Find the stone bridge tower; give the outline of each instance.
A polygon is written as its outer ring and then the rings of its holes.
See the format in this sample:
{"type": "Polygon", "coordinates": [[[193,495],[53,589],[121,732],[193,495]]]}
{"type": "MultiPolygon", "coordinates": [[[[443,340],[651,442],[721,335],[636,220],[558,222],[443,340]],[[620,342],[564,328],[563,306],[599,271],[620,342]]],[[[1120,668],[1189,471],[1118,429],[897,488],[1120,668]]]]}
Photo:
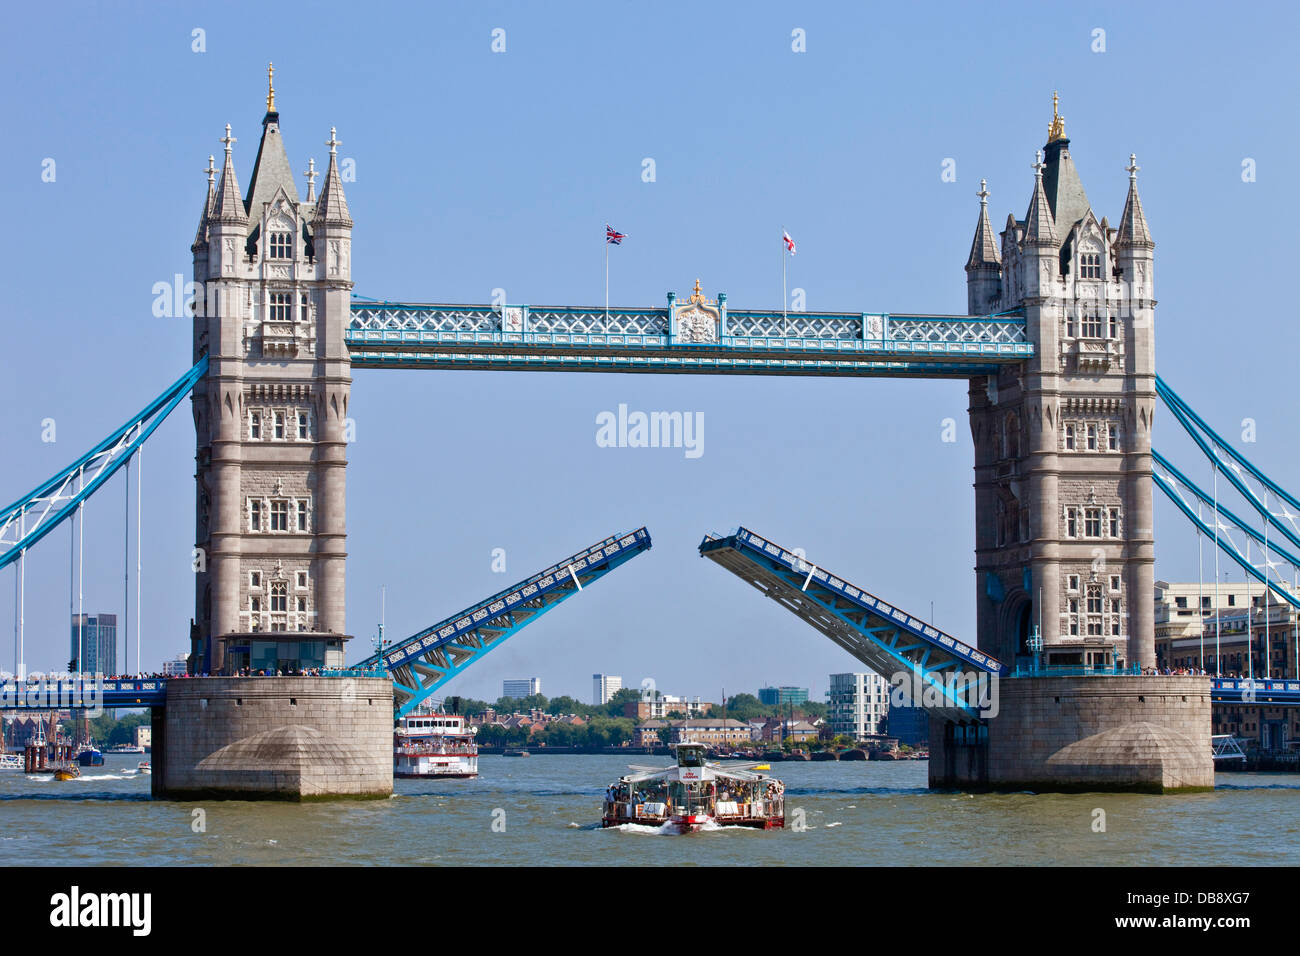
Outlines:
{"type": "Polygon", "coordinates": [[[1113,659],[1126,663],[1154,664],[1154,595],[1151,459],[1151,429],[1155,400],[1153,321],[1153,244],[1138,195],[1135,160],[1130,156],[1128,196],[1117,229],[1094,215],[1074,164],[1054,95],[1054,113],[1046,145],[1036,161],[1033,192],[1023,221],[1009,215],[998,241],[989,222],[986,189],[982,186],[979,218],[967,266],[969,313],[979,315],[1022,307],[1036,355],[1030,362],[970,381],[969,414],[975,450],[976,558],[979,646],[1007,663],[1030,661],[1033,635],[1041,628],[1043,664],[1082,665],[1113,659]]]}
{"type": "Polygon", "coordinates": [[[220,178],[209,158],[207,195],[192,252],[197,289],[193,327],[193,359],[208,355],[209,371],[192,393],[196,435],[196,609],[190,667],[196,673],[230,673],[245,668],[270,671],[342,665],[345,635],[345,473],[351,374],[344,336],[349,317],[351,220],[343,191],[333,129],[328,143],[330,159],[318,197],[315,193],[315,160],[308,166],[306,198],[300,198],[282,138],[270,68],[261,139],[247,194],[241,197],[233,159],[234,139],[227,124],[220,178]]]}

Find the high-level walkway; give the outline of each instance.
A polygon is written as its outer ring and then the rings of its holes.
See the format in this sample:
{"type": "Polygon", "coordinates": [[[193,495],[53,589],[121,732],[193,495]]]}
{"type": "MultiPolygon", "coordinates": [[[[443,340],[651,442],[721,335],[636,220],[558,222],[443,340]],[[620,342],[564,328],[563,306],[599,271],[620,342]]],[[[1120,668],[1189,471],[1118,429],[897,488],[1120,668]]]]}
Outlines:
{"type": "Polygon", "coordinates": [[[711,321],[692,328],[680,326],[682,305],[672,296],[665,308],[590,308],[567,306],[502,306],[382,302],[354,297],[346,338],[353,368],[439,368],[676,373],[962,378],[996,373],[1000,366],[1022,362],[1035,354],[1021,310],[986,316],[900,315],[876,313],[727,311],[724,294],[717,303],[703,302],[711,321]]]}

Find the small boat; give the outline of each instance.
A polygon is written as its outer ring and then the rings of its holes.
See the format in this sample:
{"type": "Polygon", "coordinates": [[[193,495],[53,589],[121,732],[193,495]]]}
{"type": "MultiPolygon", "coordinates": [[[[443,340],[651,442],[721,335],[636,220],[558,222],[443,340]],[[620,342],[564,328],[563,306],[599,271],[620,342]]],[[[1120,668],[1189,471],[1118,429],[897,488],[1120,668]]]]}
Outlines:
{"type": "Polygon", "coordinates": [[[696,743],[674,744],[678,763],[668,768],[628,767],[633,771],[608,788],[602,815],[602,827],[607,828],[633,823],[651,826],[670,824],[680,833],[696,832],[709,824],[767,829],[784,828],[783,796],[784,783],[754,771],[758,767],[730,766],[725,770],[705,760],[705,747],[696,743]]]}
{"type": "Polygon", "coordinates": [[[22,761],[18,755],[10,753],[0,753],[0,771],[10,770],[21,771],[24,769],[22,761]]]}
{"type": "Polygon", "coordinates": [[[512,750],[505,750],[502,756],[511,757],[526,757],[531,756],[527,750],[510,749],[512,750]]]}
{"type": "Polygon", "coordinates": [[[104,766],[104,757],[102,752],[96,748],[90,745],[84,745],[75,753],[75,758],[80,766],[85,767],[100,767],[104,766]]]}
{"type": "Polygon", "coordinates": [[[68,763],[57,766],[53,769],[54,779],[57,781],[65,781],[78,779],[80,776],[80,771],[76,764],[68,763]]]}
{"type": "Polygon", "coordinates": [[[151,774],[151,766],[150,761],[146,760],[138,763],[137,767],[137,771],[142,774],[151,774]]]}

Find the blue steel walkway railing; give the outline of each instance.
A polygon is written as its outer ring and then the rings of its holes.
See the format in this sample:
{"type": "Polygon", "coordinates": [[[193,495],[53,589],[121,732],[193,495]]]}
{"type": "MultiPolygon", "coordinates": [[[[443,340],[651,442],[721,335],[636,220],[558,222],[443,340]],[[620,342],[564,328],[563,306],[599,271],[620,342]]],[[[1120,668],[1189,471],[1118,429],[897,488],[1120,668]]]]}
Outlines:
{"type": "Polygon", "coordinates": [[[442,686],[539,617],[627,561],[650,549],[652,539],[644,526],[630,533],[608,537],[481,601],[352,666],[363,671],[384,667],[393,678],[396,716],[401,717],[417,709],[442,686]]]}
{"type": "Polygon", "coordinates": [[[97,682],[94,678],[53,677],[16,682],[10,679],[0,685],[0,711],[41,711],[71,709],[155,707],[163,706],[166,696],[167,679],[151,678],[105,679],[97,682]]]}
{"type": "Polygon", "coordinates": [[[1214,678],[1211,682],[1211,702],[1252,706],[1300,706],[1300,680],[1287,679],[1214,678]]]}
{"type": "Polygon", "coordinates": [[[995,373],[1000,366],[1024,361],[1035,354],[1021,311],[985,316],[894,315],[879,313],[728,311],[721,295],[716,341],[688,341],[673,333],[672,307],[645,309],[421,304],[354,299],[346,339],[354,366],[695,373],[728,374],[793,374],[845,376],[893,375],[935,377],[967,377],[995,373]]]}
{"type": "Polygon", "coordinates": [[[939,716],[961,721],[980,717],[988,704],[989,682],[1007,674],[1006,665],[818,566],[813,562],[742,527],[726,537],[707,535],[699,546],[700,553],[767,595],[837,643],[886,679],[897,682],[903,674],[905,696],[939,716]]]}

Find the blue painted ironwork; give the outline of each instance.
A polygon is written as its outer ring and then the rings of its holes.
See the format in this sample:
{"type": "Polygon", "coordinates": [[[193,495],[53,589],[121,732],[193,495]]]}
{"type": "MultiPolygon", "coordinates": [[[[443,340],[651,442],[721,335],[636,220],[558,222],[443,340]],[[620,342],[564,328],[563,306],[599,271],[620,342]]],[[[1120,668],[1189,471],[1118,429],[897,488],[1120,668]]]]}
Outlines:
{"type": "Polygon", "coordinates": [[[17,559],[20,555],[52,531],[108,480],[150,436],[208,369],[208,357],[204,357],[130,420],[73,463],[0,512],[0,570],[17,559]]]}
{"type": "Polygon", "coordinates": [[[1300,680],[1284,679],[1212,678],[1211,683],[1211,703],[1236,704],[1246,706],[1300,706],[1300,680]]]}
{"type": "Polygon", "coordinates": [[[700,553],[767,595],[839,644],[878,674],[900,685],[908,697],[940,716],[959,721],[980,718],[987,702],[988,682],[1007,675],[1007,667],[994,658],[828,572],[807,559],[742,527],[727,536],[706,535],[699,547],[700,553]],[[916,700],[915,687],[920,689],[925,701],[916,700]]]}
{"type": "MultiPolygon", "coordinates": [[[[1220,548],[1227,555],[1247,574],[1264,584],[1274,594],[1300,610],[1300,596],[1268,580],[1266,573],[1262,572],[1238,549],[1233,541],[1222,531],[1210,527],[1184,499],[1175,486],[1176,480],[1185,485],[1203,502],[1208,504],[1210,500],[1202,497],[1204,493],[1174,469],[1160,456],[1152,452],[1158,466],[1171,471],[1171,476],[1167,477],[1153,470],[1152,477],[1154,483],[1202,533],[1217,541],[1220,548]]],[[[1219,514],[1227,516],[1244,531],[1257,541],[1261,538],[1220,504],[1218,508],[1219,514]]],[[[1273,549],[1290,561],[1286,552],[1270,544],[1273,549]]]]}
{"type": "Polygon", "coordinates": [[[1276,520],[1261,497],[1245,485],[1238,472],[1242,467],[1265,488],[1286,504],[1300,511],[1300,501],[1264,474],[1218,435],[1201,417],[1157,375],[1156,390],[1158,395],[1202,451],[1219,469],[1223,475],[1260,515],[1262,519],[1275,528],[1295,546],[1300,548],[1300,537],[1294,530],[1276,520]],[[1228,464],[1219,456],[1219,452],[1225,453],[1233,462],[1228,464]],[[1199,432],[1209,436],[1209,443],[1199,432]]]}
{"type": "Polygon", "coordinates": [[[672,308],[648,309],[564,307],[449,305],[354,300],[346,339],[355,367],[665,372],[669,373],[959,377],[995,374],[1000,366],[1024,361],[1035,354],[1021,311],[979,317],[842,313],[726,311],[725,296],[719,296],[720,332],[715,342],[687,342],[672,335],[672,308]]]}
{"type": "Polygon", "coordinates": [[[402,717],[418,708],[442,686],[545,613],[621,565],[651,548],[651,538],[645,527],[627,533],[606,538],[432,626],[351,666],[355,669],[385,668],[393,680],[396,717],[402,717]]]}

